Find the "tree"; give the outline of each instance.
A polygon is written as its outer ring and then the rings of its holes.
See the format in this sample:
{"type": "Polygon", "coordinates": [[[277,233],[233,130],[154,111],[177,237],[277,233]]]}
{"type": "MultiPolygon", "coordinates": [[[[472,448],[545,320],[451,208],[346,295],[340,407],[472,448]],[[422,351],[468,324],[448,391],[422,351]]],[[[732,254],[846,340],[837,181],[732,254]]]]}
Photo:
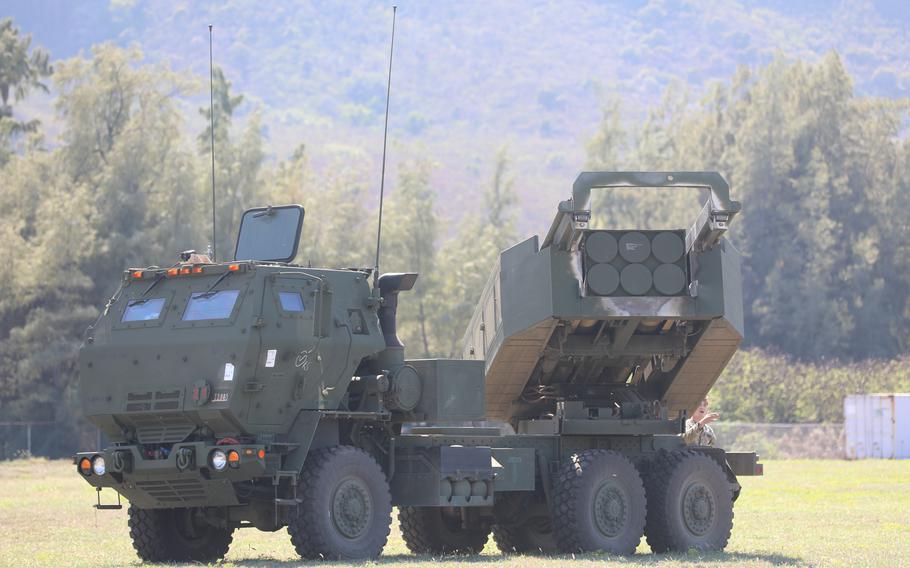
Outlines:
{"type": "MultiPolygon", "coordinates": [[[[907,206],[905,137],[901,141],[901,125],[909,103],[858,96],[840,58],[832,52],[816,65],[793,61],[780,56],[759,70],[739,69],[727,85],[713,84],[697,106],[688,105],[686,95],[671,85],[659,105],[650,110],[645,125],[633,132],[634,146],[626,160],[630,169],[719,170],[727,176],[734,197],[745,205],[727,236],[743,253],[746,342],[807,358],[893,356],[907,345],[908,269],[906,248],[907,220],[898,212],[907,206]]],[[[694,193],[673,189],[623,195],[623,191],[603,192],[594,196],[595,220],[614,228],[685,228],[695,217],[694,193]]],[[[600,128],[589,145],[589,166],[613,165],[600,156],[610,156],[622,125],[609,104],[600,128]]]]}
{"type": "Polygon", "coordinates": [[[0,19],[0,166],[7,162],[15,139],[24,133],[36,133],[40,124],[39,120],[21,121],[14,119],[12,103],[22,101],[33,89],[48,92],[47,85],[41,80],[51,75],[53,69],[49,62],[49,54],[41,48],[31,49],[31,35],[20,37],[18,28],[14,28],[12,18],[0,19]]]}
{"type": "Polygon", "coordinates": [[[326,168],[322,176],[318,176],[310,169],[305,146],[300,144],[288,160],[283,161],[267,175],[268,199],[271,204],[295,203],[305,206],[305,220],[298,255],[298,262],[319,267],[372,267],[372,235],[368,229],[371,216],[363,205],[367,196],[365,172],[359,166],[344,164],[339,157],[326,168]]]}
{"type": "Polygon", "coordinates": [[[201,107],[198,112],[205,118],[205,130],[197,137],[201,154],[208,154],[211,149],[210,145],[212,132],[212,110],[214,109],[215,118],[214,123],[216,143],[229,141],[234,113],[244,100],[244,95],[232,95],[230,91],[232,83],[226,79],[223,70],[219,67],[215,67],[212,72],[212,107],[201,107]]]}
{"type": "Polygon", "coordinates": [[[608,171],[621,169],[628,149],[628,133],[621,119],[621,103],[618,98],[612,97],[603,105],[601,121],[595,133],[586,145],[587,159],[585,165],[586,170],[601,170],[608,171]]]}
{"type": "Polygon", "coordinates": [[[401,298],[399,305],[399,334],[406,343],[420,350],[421,356],[430,357],[436,350],[430,314],[440,308],[441,298],[435,292],[440,284],[436,269],[436,244],[438,236],[438,220],[435,208],[436,193],[430,183],[430,163],[423,159],[401,165],[398,184],[390,196],[386,217],[383,221],[384,228],[382,265],[385,272],[417,272],[421,275],[414,289],[401,298]]]}
{"type": "Polygon", "coordinates": [[[31,36],[27,35],[20,38],[18,29],[14,27],[11,17],[0,21],[0,103],[0,116],[12,117],[11,100],[17,102],[23,100],[34,88],[48,93],[48,86],[41,80],[51,75],[53,69],[49,62],[49,54],[41,48],[34,48],[30,54],[31,36]]]}
{"type": "Polygon", "coordinates": [[[514,178],[509,174],[510,162],[507,149],[503,147],[498,150],[495,160],[494,170],[491,183],[483,194],[486,210],[486,225],[490,228],[492,243],[496,250],[501,250],[513,244],[516,237],[516,217],[514,208],[518,203],[518,198],[514,188],[514,178]]]}
{"type": "MultiPolygon", "coordinates": [[[[196,199],[192,191],[195,169],[192,153],[182,144],[182,123],[173,98],[187,86],[185,79],[167,70],[143,65],[140,52],[106,45],[94,47],[90,60],[79,57],[59,63],[55,78],[58,95],[56,106],[63,123],[60,147],[49,152],[32,152],[14,157],[3,169],[4,186],[0,225],[16,250],[9,258],[17,268],[4,279],[4,297],[0,306],[0,401],[5,417],[73,421],[79,416],[60,402],[73,399],[77,382],[75,359],[84,330],[95,319],[127,267],[174,263],[177,252],[197,242],[196,199]]],[[[77,424],[68,421],[72,435],[78,435],[77,424]]],[[[73,441],[60,439],[61,450],[73,441]]]]}
{"type": "Polygon", "coordinates": [[[793,62],[780,57],[756,73],[739,72],[725,92],[715,91],[699,112],[694,127],[689,129],[713,155],[702,154],[703,162],[726,172],[736,197],[744,202],[744,211],[733,227],[731,238],[744,253],[747,341],[804,357],[844,357],[889,356],[899,352],[898,314],[907,292],[888,285],[901,280],[903,272],[894,264],[895,254],[883,254],[883,245],[896,253],[899,239],[893,231],[907,226],[892,209],[876,206],[887,203],[900,207],[900,124],[907,102],[856,97],[850,77],[835,52],[816,64],[793,62]]]}
{"type": "Polygon", "coordinates": [[[461,341],[493,267],[497,265],[501,251],[515,244],[518,238],[515,222],[516,213],[515,209],[519,201],[514,189],[514,181],[509,173],[509,160],[506,148],[498,150],[490,184],[484,191],[485,216],[475,221],[463,222],[461,230],[440,248],[438,265],[446,267],[445,276],[440,278],[439,293],[446,301],[440,305],[433,319],[441,354],[450,357],[460,357],[461,341]]]}
{"type": "MultiPolygon", "coordinates": [[[[231,85],[220,68],[215,68],[213,88],[215,139],[215,153],[216,233],[217,243],[212,243],[220,259],[232,257],[240,216],[246,208],[263,205],[264,191],[260,174],[264,159],[259,114],[252,113],[239,139],[235,140],[233,134],[233,121],[235,112],[244,100],[243,95],[232,95],[231,85]]],[[[198,137],[200,156],[211,159],[211,109],[204,107],[198,110],[207,120],[205,129],[198,137]]],[[[210,204],[212,187],[211,170],[207,169],[201,179],[202,194],[210,204]]]]}

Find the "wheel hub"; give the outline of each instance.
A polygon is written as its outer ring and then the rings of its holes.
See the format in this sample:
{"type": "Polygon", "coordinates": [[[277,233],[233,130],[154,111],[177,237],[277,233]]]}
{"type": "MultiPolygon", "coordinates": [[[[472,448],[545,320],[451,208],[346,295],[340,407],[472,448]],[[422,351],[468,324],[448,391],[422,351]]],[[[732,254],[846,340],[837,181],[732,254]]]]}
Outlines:
{"type": "Polygon", "coordinates": [[[683,517],[688,530],[697,536],[701,536],[707,533],[713,524],[715,516],[716,507],[714,495],[706,485],[700,482],[694,482],[685,491],[682,503],[683,517]]]}
{"type": "Polygon", "coordinates": [[[352,478],[343,481],[336,489],[332,504],[332,518],[334,524],[341,534],[348,538],[354,539],[362,535],[365,531],[372,515],[372,501],[368,489],[361,480],[352,478]]]}
{"type": "Polygon", "coordinates": [[[628,520],[628,508],[625,494],[619,487],[611,483],[605,483],[598,490],[593,501],[593,516],[598,530],[603,534],[609,537],[614,537],[621,533],[628,520]]]}

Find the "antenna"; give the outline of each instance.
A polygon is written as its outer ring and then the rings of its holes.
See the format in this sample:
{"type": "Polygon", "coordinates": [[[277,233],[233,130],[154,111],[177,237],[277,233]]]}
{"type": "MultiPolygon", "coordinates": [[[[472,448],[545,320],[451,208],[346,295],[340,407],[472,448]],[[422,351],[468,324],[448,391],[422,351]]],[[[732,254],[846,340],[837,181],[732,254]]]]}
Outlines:
{"type": "Polygon", "coordinates": [[[387,89],[387,94],[383,140],[380,193],[379,210],[377,236],[375,263],[373,277],[373,285],[375,291],[379,274],[379,267],[381,236],[382,218],[386,161],[387,139],[389,111],[392,65],[394,49],[395,23],[396,18],[397,6],[393,6],[393,17],[390,50],[387,89]]]}
{"type": "Polygon", "coordinates": [[[216,212],[215,169],[215,121],[214,110],[213,87],[213,25],[209,23],[210,43],[210,117],[211,139],[211,170],[212,192],[212,262],[216,261],[216,212]]]}

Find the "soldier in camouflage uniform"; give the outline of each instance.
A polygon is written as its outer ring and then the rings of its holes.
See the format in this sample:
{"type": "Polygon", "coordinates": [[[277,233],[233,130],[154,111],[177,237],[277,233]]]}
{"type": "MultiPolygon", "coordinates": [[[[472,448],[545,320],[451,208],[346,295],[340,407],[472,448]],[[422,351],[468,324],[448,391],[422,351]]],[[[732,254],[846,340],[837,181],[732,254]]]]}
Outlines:
{"type": "Polygon", "coordinates": [[[716,441],[716,436],[709,424],[719,419],[719,413],[713,412],[709,414],[708,409],[709,399],[706,397],[701,401],[699,405],[693,413],[692,417],[687,420],[685,433],[683,436],[685,442],[689,445],[714,446],[716,441]]]}

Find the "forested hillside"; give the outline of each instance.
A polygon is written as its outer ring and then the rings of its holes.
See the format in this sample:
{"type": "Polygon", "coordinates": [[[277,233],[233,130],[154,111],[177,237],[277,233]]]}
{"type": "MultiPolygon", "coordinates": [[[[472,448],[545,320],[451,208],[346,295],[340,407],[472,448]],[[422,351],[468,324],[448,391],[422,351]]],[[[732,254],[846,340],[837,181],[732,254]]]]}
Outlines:
{"type": "MultiPolygon", "coordinates": [[[[407,69],[421,68],[420,81],[437,82],[441,99],[417,103],[393,92],[393,144],[384,226],[383,269],[421,272],[417,288],[401,299],[400,330],[412,357],[457,355],[464,328],[498,251],[532,232],[542,232],[580,169],[717,169],[726,175],[743,207],[729,238],[743,252],[747,348],[717,386],[725,418],[754,420],[837,420],[839,399],[845,392],[909,388],[905,365],[910,335],[910,148],[903,76],[882,88],[848,53],[781,52],[714,68],[724,79],[699,89],[667,79],[630,97],[591,71],[592,94],[577,98],[528,88],[524,97],[508,99],[495,89],[516,70],[509,66],[454,65],[442,72],[435,54],[403,43],[401,91],[408,92],[407,69]],[[736,397],[743,387],[759,398],[736,397]],[[787,395],[788,384],[809,386],[787,395]],[[456,105],[458,93],[473,93],[456,105]]],[[[200,97],[208,69],[180,64],[178,41],[165,42],[159,18],[170,12],[170,23],[201,20],[202,15],[125,5],[110,13],[110,26],[123,21],[168,49],[145,52],[123,40],[84,46],[81,55],[55,57],[15,19],[0,22],[0,326],[0,415],[5,420],[50,420],[77,425],[75,357],[84,329],[97,317],[127,266],[171,265],[181,249],[205,249],[211,241],[208,99],[200,97]]],[[[286,59],[255,48],[256,37],[232,38],[214,77],[218,251],[231,251],[239,215],[247,206],[296,201],[308,208],[298,262],[322,266],[370,266],[375,243],[378,170],[374,148],[381,144],[381,86],[388,10],[372,5],[337,31],[362,37],[338,54],[334,64],[347,69],[351,83],[341,86],[317,63],[306,80],[275,70],[273,100],[262,96],[265,72],[286,59]],[[326,90],[295,102],[289,93],[319,79],[326,90]],[[370,104],[350,106],[349,91],[362,80],[370,104]],[[367,65],[354,50],[370,43],[367,65]],[[344,110],[362,112],[360,123],[344,110]]],[[[621,191],[596,195],[597,222],[622,227],[687,226],[698,203],[687,194],[627,194],[621,191]]],[[[502,7],[468,27],[454,8],[404,7],[419,15],[401,20],[403,38],[421,17],[436,21],[440,60],[469,53],[447,33],[479,34],[502,7]]],[[[502,62],[528,60],[555,41],[517,27],[515,43],[501,44],[502,62]]],[[[773,10],[746,17],[764,22],[747,40],[772,45],[773,10]]],[[[332,27],[321,11],[309,18],[277,11],[275,21],[332,27]]],[[[568,65],[526,71],[563,80],[566,67],[584,66],[586,55],[568,65]]],[[[876,62],[906,59],[890,43],[876,52],[876,62]]],[[[634,42],[641,50],[655,49],[667,40],[646,34],[634,42]]],[[[589,20],[582,27],[601,39],[612,27],[589,20]]],[[[682,69],[658,58],[648,60],[676,78],[682,69]]],[[[529,10],[527,21],[545,19],[552,8],[529,10]]],[[[817,47],[811,28],[800,41],[817,47]]],[[[684,17],[701,17],[686,3],[684,17]]]]}
{"type": "MultiPolygon", "coordinates": [[[[623,100],[623,113],[639,124],[667,90],[690,93],[692,102],[707,92],[712,81],[728,81],[739,65],[762,67],[778,56],[815,63],[836,49],[860,94],[893,97],[910,96],[910,10],[899,0],[726,1],[694,0],[608,0],[440,2],[400,1],[391,121],[392,164],[421,154],[439,165],[430,175],[435,188],[446,197],[445,220],[483,214],[479,188],[489,176],[491,156],[507,145],[521,202],[517,222],[523,233],[544,231],[555,201],[566,197],[571,180],[585,161],[583,142],[594,133],[603,103],[613,97],[623,100]]],[[[89,52],[91,45],[110,41],[121,47],[139,46],[148,62],[165,64],[200,79],[178,104],[194,131],[204,128],[195,108],[207,101],[208,24],[214,24],[215,60],[246,99],[236,110],[238,123],[258,114],[267,158],[287,159],[302,142],[319,177],[329,176],[338,162],[361,162],[369,174],[367,192],[376,195],[391,3],[363,0],[354,3],[229,1],[205,3],[170,0],[87,0],[78,2],[7,0],[0,11],[0,17],[10,15],[58,60],[89,52]]],[[[59,133],[49,99],[22,102],[44,119],[50,133],[59,133]]]]}

